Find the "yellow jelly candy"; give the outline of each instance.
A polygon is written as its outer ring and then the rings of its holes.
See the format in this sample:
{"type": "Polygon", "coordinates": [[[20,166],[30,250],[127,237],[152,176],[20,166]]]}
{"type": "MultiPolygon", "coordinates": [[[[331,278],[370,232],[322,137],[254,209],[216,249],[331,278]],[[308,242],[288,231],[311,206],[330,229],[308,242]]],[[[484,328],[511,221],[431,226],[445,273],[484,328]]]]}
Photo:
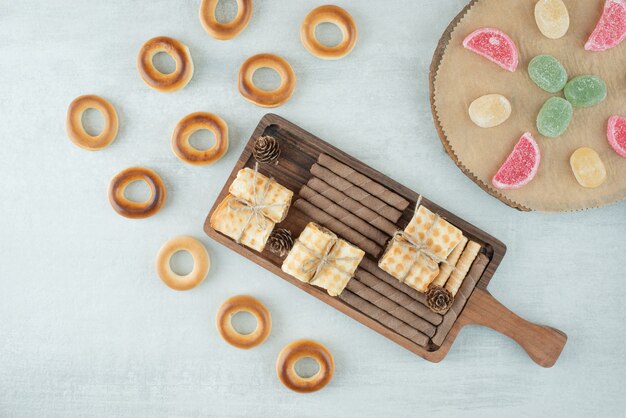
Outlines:
{"type": "Polygon", "coordinates": [[[604,183],[607,176],[605,167],[597,152],[590,148],[583,147],[576,150],[572,155],[570,159],[570,165],[578,183],[582,186],[588,188],[594,188],[598,187],[604,183]]]}
{"type": "Polygon", "coordinates": [[[469,107],[469,115],[472,121],[478,126],[484,128],[489,128],[497,126],[506,121],[511,116],[511,104],[507,98],[498,94],[489,94],[478,98],[471,103],[469,107]]]}
{"type": "Polygon", "coordinates": [[[567,33],[570,23],[568,11],[562,0],[540,0],[536,3],[535,10],[535,19],[541,33],[548,38],[553,39],[558,39],[562,37],[567,33]]]}

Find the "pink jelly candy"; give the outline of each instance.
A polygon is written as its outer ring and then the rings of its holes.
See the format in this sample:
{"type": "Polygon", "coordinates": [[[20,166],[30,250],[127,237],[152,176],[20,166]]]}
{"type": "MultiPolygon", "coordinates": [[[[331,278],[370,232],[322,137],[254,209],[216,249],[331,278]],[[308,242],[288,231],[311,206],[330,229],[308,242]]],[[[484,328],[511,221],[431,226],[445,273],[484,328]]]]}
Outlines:
{"type": "Polygon", "coordinates": [[[492,180],[492,184],[499,189],[517,189],[522,187],[529,183],[536,175],[540,163],[541,157],[539,148],[531,133],[525,132],[522,136],[511,153],[496,174],[492,180]]]}
{"type": "Polygon", "coordinates": [[[612,148],[622,157],[626,157],[626,118],[616,115],[609,118],[608,126],[607,131],[607,135],[608,141],[612,148]]]}
{"type": "Polygon", "coordinates": [[[509,71],[514,72],[517,68],[519,57],[518,51],[516,46],[512,39],[500,30],[492,28],[481,28],[468,35],[463,42],[463,46],[467,49],[480,55],[495,63],[501,67],[509,71]]]}
{"type": "Polygon", "coordinates": [[[593,32],[590,36],[584,48],[590,51],[603,51],[615,47],[626,38],[626,0],[606,0],[603,13],[593,32]]]}

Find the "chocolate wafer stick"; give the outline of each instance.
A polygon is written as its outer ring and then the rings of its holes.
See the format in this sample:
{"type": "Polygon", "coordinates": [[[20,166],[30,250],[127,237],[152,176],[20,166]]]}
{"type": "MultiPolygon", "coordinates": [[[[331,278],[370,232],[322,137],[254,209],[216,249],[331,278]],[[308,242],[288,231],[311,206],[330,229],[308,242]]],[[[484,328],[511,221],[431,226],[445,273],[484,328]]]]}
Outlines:
{"type": "Polygon", "coordinates": [[[345,288],[381,309],[430,337],[434,336],[436,329],[433,325],[384,296],[367,286],[357,280],[351,279],[345,288]]]}
{"type": "Polygon", "coordinates": [[[427,303],[426,296],[405,284],[401,282],[396,278],[379,268],[375,261],[365,258],[361,261],[360,267],[364,269],[389,285],[402,292],[426,306],[428,306],[427,303]]]}
{"type": "Polygon", "coordinates": [[[380,230],[391,236],[398,230],[398,227],[382,216],[331,186],[319,178],[313,177],[306,183],[310,188],[354,214],[380,230]]]}
{"type": "Polygon", "coordinates": [[[378,322],[392,331],[397,333],[421,346],[425,347],[428,343],[429,338],[425,334],[410,326],[379,308],[361,298],[348,290],[344,290],[338,297],[349,305],[356,309],[367,316],[378,322]]]}
{"type": "Polygon", "coordinates": [[[304,184],[299,193],[300,197],[305,199],[312,204],[346,225],[351,227],[365,236],[382,246],[386,243],[389,237],[382,232],[366,222],[357,216],[318,193],[304,184]]]}
{"type": "Polygon", "coordinates": [[[362,269],[358,269],[355,273],[355,277],[358,281],[410,311],[434,325],[439,325],[443,319],[442,315],[436,313],[430,310],[430,309],[401,291],[386,283],[367,271],[362,269]]]}
{"type": "Polygon", "coordinates": [[[384,217],[394,223],[398,221],[402,214],[401,212],[374,196],[337,175],[328,169],[318,164],[314,164],[310,170],[311,174],[327,183],[333,187],[384,217]]]}
{"type": "Polygon", "coordinates": [[[325,154],[319,154],[318,163],[348,181],[373,195],[377,196],[383,201],[401,211],[403,211],[409,206],[409,201],[376,182],[345,164],[325,154]]]}
{"type": "Polygon", "coordinates": [[[479,254],[473,264],[455,297],[453,305],[444,316],[443,322],[439,325],[435,334],[432,338],[432,342],[436,345],[440,347],[462,310],[483,273],[489,261],[488,257],[483,254],[479,254]]]}
{"type": "Polygon", "coordinates": [[[295,201],[293,206],[312,219],[316,222],[326,227],[336,234],[341,236],[354,245],[355,245],[374,257],[378,257],[382,251],[381,247],[358,232],[334,218],[304,199],[300,198],[295,201]]]}

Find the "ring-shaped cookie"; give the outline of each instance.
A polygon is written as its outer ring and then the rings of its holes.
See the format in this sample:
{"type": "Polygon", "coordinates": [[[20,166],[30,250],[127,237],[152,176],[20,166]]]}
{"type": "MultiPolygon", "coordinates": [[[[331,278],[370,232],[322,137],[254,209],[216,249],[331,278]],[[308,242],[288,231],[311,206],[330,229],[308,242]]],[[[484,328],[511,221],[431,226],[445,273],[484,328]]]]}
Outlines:
{"type": "Polygon", "coordinates": [[[267,338],[271,332],[272,324],[270,312],[260,301],[253,297],[245,295],[239,295],[230,298],[223,303],[218,311],[216,319],[216,325],[219,333],[224,340],[231,345],[241,349],[249,349],[257,346],[263,343],[267,338]],[[231,322],[232,316],[239,312],[246,312],[256,317],[257,327],[251,334],[241,334],[235,330],[231,322]]]}
{"type": "Polygon", "coordinates": [[[247,59],[242,65],[239,71],[239,91],[246,99],[258,106],[267,108],[276,107],[281,105],[290,99],[293,94],[296,83],[296,76],[291,66],[285,59],[273,54],[258,54],[247,59]],[[261,89],[255,86],[252,79],[254,72],[260,68],[270,68],[275,70],[281,78],[281,82],[278,88],[269,91],[261,89]]]}
{"type": "Polygon", "coordinates": [[[337,6],[331,5],[325,5],[314,9],[307,15],[301,25],[300,32],[301,41],[306,49],[313,55],[319,58],[326,59],[339,59],[349,54],[355,46],[358,36],[356,25],[351,15],[345,10],[337,6]],[[342,33],[343,37],[342,41],[336,46],[326,46],[319,42],[315,33],[316,27],[322,23],[332,23],[338,26],[342,33]]]}
{"type": "Polygon", "coordinates": [[[276,372],[281,382],[288,388],[294,391],[302,393],[307,393],[317,391],[321,389],[329,383],[333,376],[334,372],[334,360],[332,355],[328,349],[320,343],[310,340],[304,339],[295,341],[289,344],[282,349],[278,357],[276,365],[276,372]],[[304,378],[298,375],[295,369],[295,365],[301,358],[310,357],[318,363],[319,369],[317,373],[308,378],[304,378]]]}
{"type": "Polygon", "coordinates": [[[156,262],[156,267],[157,273],[160,278],[166,285],[172,289],[182,291],[191,289],[203,282],[209,271],[210,267],[210,258],[208,252],[203,244],[195,238],[187,236],[179,236],[170,239],[161,247],[157,255],[156,262]],[[188,274],[183,276],[177,274],[171,269],[170,262],[171,257],[178,251],[187,251],[192,257],[194,262],[192,271],[188,274]]]}
{"type": "Polygon", "coordinates": [[[201,23],[206,32],[213,37],[220,40],[225,40],[232,39],[244,30],[249,24],[252,14],[252,0],[237,0],[237,15],[232,21],[225,23],[219,22],[216,18],[215,13],[219,0],[202,0],[199,11],[199,15],[201,23]]]}
{"type": "Polygon", "coordinates": [[[186,116],[178,122],[172,136],[171,143],[172,150],[177,157],[184,162],[194,165],[204,165],[213,163],[220,159],[227,151],[229,146],[228,131],[228,127],[225,121],[218,116],[214,114],[206,112],[197,112],[186,116]],[[200,129],[206,129],[212,132],[215,137],[215,144],[210,148],[206,150],[199,150],[195,148],[189,143],[189,139],[192,134],[200,129]]]}
{"type": "Polygon", "coordinates": [[[112,143],[115,139],[117,135],[119,126],[117,112],[110,102],[101,97],[94,95],[84,95],[78,97],[71,102],[68,109],[66,121],[66,129],[69,137],[74,144],[81,148],[93,151],[103,149],[112,143]],[[82,116],[85,111],[91,108],[97,110],[103,115],[104,121],[104,126],[102,132],[95,136],[93,136],[86,132],[82,123],[82,116]]]}
{"type": "Polygon", "coordinates": [[[141,77],[145,83],[156,90],[164,92],[173,92],[181,89],[186,86],[193,76],[194,69],[193,62],[188,47],[177,40],[169,37],[162,36],[151,39],[144,43],[140,50],[137,60],[137,68],[141,77]],[[154,66],[153,57],[162,51],[167,54],[176,62],[176,68],[172,73],[166,74],[162,73],[154,66]]]}
{"type": "Polygon", "coordinates": [[[155,214],[160,210],[164,203],[166,198],[166,190],[162,181],[157,173],[149,169],[142,167],[130,167],[117,174],[110,182],[108,193],[110,204],[117,213],[128,218],[146,218],[155,214]],[[124,192],[127,186],[134,181],[143,181],[149,186],[151,193],[150,197],[144,202],[137,202],[129,200],[125,197],[124,192]]]}

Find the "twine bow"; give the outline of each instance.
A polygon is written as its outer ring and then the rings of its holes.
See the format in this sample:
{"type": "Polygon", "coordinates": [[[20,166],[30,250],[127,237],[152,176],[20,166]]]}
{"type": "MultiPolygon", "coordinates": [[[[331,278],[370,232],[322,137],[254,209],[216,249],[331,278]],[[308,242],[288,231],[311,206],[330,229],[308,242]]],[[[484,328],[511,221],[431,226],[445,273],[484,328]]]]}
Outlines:
{"type": "Polygon", "coordinates": [[[252,222],[253,226],[260,230],[266,229],[267,225],[267,220],[263,212],[264,209],[275,207],[283,207],[287,205],[285,203],[269,204],[265,204],[265,199],[270,187],[271,183],[275,181],[273,178],[269,177],[259,197],[257,190],[257,185],[258,163],[256,163],[254,168],[253,177],[253,192],[252,203],[245,199],[238,197],[233,197],[228,203],[228,208],[234,212],[239,212],[243,210],[250,210],[250,215],[242,227],[239,233],[235,239],[235,242],[239,244],[247,227],[252,222]],[[235,202],[240,205],[235,206],[235,202]]]}
{"type": "MultiPolygon", "coordinates": [[[[416,250],[413,256],[412,265],[417,261],[418,257],[422,257],[426,259],[428,269],[432,272],[436,271],[440,263],[448,264],[446,259],[433,252],[427,244],[427,242],[435,226],[440,219],[440,215],[435,213],[434,218],[432,223],[425,233],[424,238],[420,240],[420,239],[409,234],[403,230],[396,231],[392,239],[401,238],[403,240],[396,240],[397,243],[408,248],[412,248],[416,250]]],[[[422,197],[420,194],[416,204],[415,215],[421,205],[422,197]]],[[[407,271],[399,281],[404,282],[410,271],[408,268],[407,271]]]]}
{"type": "Polygon", "coordinates": [[[334,237],[326,246],[322,254],[318,253],[310,248],[308,246],[298,239],[297,241],[308,253],[315,258],[305,261],[301,268],[303,273],[306,274],[310,273],[311,271],[315,271],[312,277],[311,281],[313,281],[324,266],[329,266],[343,274],[351,274],[341,269],[334,263],[338,261],[356,261],[361,259],[358,257],[330,257],[330,252],[332,248],[337,242],[339,238],[334,237]]]}

